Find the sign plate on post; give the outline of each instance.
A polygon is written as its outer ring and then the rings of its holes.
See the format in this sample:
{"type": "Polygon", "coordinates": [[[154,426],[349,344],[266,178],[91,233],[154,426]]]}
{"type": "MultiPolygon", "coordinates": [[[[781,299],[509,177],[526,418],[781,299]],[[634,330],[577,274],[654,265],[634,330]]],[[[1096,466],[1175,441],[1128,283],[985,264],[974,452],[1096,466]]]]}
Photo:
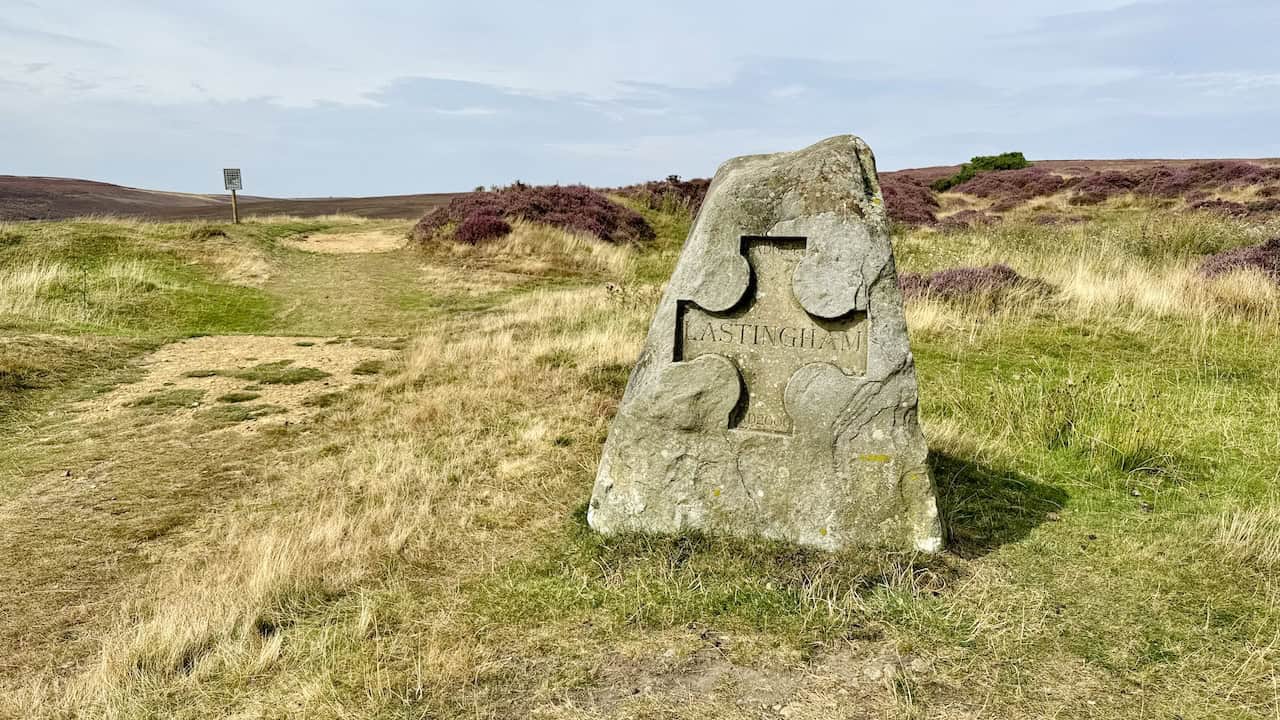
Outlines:
{"type": "Polygon", "coordinates": [[[242,190],[241,170],[238,168],[223,168],[225,190],[242,190]]]}

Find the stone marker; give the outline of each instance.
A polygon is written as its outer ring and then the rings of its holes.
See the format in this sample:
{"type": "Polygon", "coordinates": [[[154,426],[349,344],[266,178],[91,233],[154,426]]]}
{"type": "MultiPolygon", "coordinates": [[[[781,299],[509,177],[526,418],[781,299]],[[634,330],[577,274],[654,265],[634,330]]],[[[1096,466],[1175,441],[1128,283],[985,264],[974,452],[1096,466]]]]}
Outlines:
{"type": "Polygon", "coordinates": [[[796,152],[742,157],[727,162],[718,170],[664,294],[606,442],[588,512],[589,525],[606,534],[625,532],[676,533],[690,531],[770,538],[830,549],[865,545],[938,552],[943,540],[924,439],[917,421],[917,385],[882,200],[870,147],[854,136],[837,136],[796,152]]]}

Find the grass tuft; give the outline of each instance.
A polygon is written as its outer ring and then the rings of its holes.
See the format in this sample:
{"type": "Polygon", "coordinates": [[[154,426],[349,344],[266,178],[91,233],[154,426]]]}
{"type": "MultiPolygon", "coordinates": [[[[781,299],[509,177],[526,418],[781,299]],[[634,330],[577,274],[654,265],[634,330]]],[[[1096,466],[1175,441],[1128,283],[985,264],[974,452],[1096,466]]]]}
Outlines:
{"type": "Polygon", "coordinates": [[[366,376],[384,373],[387,369],[387,362],[384,360],[371,359],[362,361],[353,368],[352,374],[366,376]]]}
{"type": "Polygon", "coordinates": [[[196,420],[217,427],[251,421],[285,412],[285,408],[276,405],[268,404],[249,405],[241,404],[226,404],[211,407],[197,414],[196,420]]]}
{"type": "Polygon", "coordinates": [[[1263,573],[1274,573],[1280,570],[1280,506],[1272,505],[1253,509],[1239,509],[1226,512],[1219,517],[1214,535],[1214,541],[1227,557],[1253,566],[1263,573]]]}
{"type": "Polygon", "coordinates": [[[329,373],[310,367],[294,367],[291,359],[262,363],[247,369],[235,371],[229,371],[224,373],[233,377],[250,381],[263,385],[292,385],[319,380],[330,377],[329,373]]]}
{"type": "Polygon", "coordinates": [[[154,392],[129,403],[133,407],[138,407],[161,412],[197,406],[206,394],[204,390],[194,389],[175,388],[154,392]]]}

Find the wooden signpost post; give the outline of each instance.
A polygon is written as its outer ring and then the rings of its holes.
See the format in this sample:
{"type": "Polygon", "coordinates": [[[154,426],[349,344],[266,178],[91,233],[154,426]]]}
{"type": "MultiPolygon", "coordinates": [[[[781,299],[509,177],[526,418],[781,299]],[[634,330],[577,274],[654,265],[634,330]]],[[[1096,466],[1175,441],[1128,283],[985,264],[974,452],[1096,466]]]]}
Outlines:
{"type": "Polygon", "coordinates": [[[230,190],[231,194],[233,215],[233,222],[238,224],[239,220],[237,198],[236,192],[242,189],[242,183],[241,172],[239,168],[224,168],[223,171],[225,189],[230,190]]]}

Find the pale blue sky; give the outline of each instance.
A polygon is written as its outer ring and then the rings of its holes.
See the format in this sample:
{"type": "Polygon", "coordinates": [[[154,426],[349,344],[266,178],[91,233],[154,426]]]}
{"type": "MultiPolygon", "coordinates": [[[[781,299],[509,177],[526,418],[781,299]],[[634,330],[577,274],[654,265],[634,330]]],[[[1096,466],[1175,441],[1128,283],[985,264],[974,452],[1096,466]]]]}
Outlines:
{"type": "Polygon", "coordinates": [[[143,187],[201,192],[219,191],[223,165],[242,166],[247,193],[284,196],[363,195],[457,190],[515,180],[613,185],[668,175],[707,176],[728,156],[796,148],[831,134],[857,132],[874,147],[882,170],[962,161],[973,155],[1019,149],[1032,158],[1135,157],[1259,157],[1280,154],[1280,2],[1256,0],[1123,2],[1114,0],[872,3],[738,0],[734,2],[421,2],[243,1],[217,2],[0,0],[0,173],[83,177],[143,187]]]}

